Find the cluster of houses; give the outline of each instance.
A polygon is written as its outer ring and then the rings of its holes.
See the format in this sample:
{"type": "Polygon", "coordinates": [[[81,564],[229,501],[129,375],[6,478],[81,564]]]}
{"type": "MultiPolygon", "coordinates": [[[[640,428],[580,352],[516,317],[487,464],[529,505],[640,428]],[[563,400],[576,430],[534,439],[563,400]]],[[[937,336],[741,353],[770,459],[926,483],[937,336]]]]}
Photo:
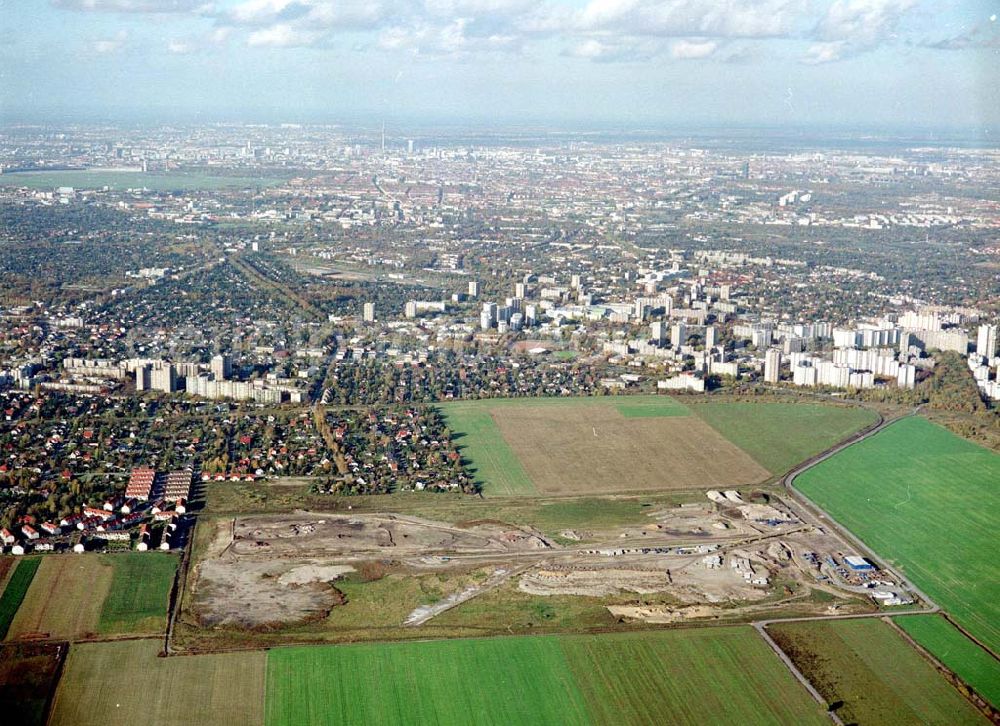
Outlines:
{"type": "Polygon", "coordinates": [[[57,522],[47,521],[39,523],[33,515],[22,516],[15,527],[16,533],[6,528],[0,529],[0,544],[4,548],[10,547],[11,554],[22,555],[29,551],[46,552],[69,548],[70,542],[64,539],[74,535],[83,535],[72,547],[75,552],[85,552],[83,538],[98,539],[107,542],[131,542],[131,536],[128,531],[138,525],[137,549],[142,552],[151,548],[154,529],[163,531],[158,543],[159,549],[169,550],[181,516],[187,512],[193,474],[186,470],[159,475],[154,469],[142,467],[132,470],[125,493],[105,501],[102,506],[83,506],[80,512],[65,516],[57,522]],[[163,523],[162,529],[154,526],[163,523]]]}

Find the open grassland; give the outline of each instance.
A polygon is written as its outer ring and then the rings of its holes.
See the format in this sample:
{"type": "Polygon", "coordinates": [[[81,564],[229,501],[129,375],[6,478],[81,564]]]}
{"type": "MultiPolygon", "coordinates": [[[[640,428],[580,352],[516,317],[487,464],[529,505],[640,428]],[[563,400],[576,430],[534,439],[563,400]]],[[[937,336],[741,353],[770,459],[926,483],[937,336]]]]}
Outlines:
{"type": "Polygon", "coordinates": [[[310,495],[304,488],[276,486],[270,483],[212,483],[208,488],[206,514],[231,517],[235,515],[262,512],[286,513],[298,510],[314,511],[376,513],[390,512],[414,515],[447,522],[461,522],[488,519],[535,527],[552,536],[564,529],[596,529],[648,522],[648,514],[659,508],[676,506],[684,502],[704,502],[703,494],[692,492],[671,492],[567,498],[561,497],[525,497],[481,498],[455,493],[405,492],[384,495],[352,496],[310,495]]]}
{"type": "Polygon", "coordinates": [[[283,181],[276,178],[264,178],[213,176],[198,173],[143,173],[138,171],[90,170],[67,170],[6,173],[0,176],[0,186],[14,186],[38,189],[53,189],[64,186],[76,189],[99,189],[106,187],[119,191],[129,189],[144,188],[154,191],[207,191],[275,186],[283,181]]]}
{"type": "Polygon", "coordinates": [[[763,481],[769,474],[747,455],[697,418],[672,416],[624,417],[614,406],[597,404],[570,408],[520,406],[496,409],[492,414],[505,441],[516,454],[538,490],[547,494],[577,494],[703,488],[733,487],[763,481]]]}
{"type": "Polygon", "coordinates": [[[477,479],[483,483],[486,495],[525,494],[581,494],[736,486],[763,481],[769,474],[750,457],[697,418],[689,416],[687,408],[666,396],[606,397],[535,399],[500,399],[444,404],[443,410],[477,479]]]}
{"type": "Polygon", "coordinates": [[[52,555],[41,558],[41,565],[10,628],[9,639],[38,635],[54,639],[77,639],[96,635],[102,605],[111,585],[113,570],[100,555],[52,555]]]}
{"type": "Polygon", "coordinates": [[[169,595],[178,562],[176,555],[162,552],[125,553],[109,556],[108,560],[113,568],[113,575],[110,589],[101,610],[98,628],[101,633],[110,634],[118,633],[143,634],[160,632],[165,624],[169,595]]]}
{"type": "Polygon", "coordinates": [[[916,723],[949,725],[986,723],[984,718],[933,667],[887,624],[874,619],[774,624],[768,631],[829,704],[841,704],[836,710],[845,723],[886,724],[916,723]]]}
{"type": "Polygon", "coordinates": [[[0,597],[0,639],[5,637],[22,603],[40,564],[40,559],[32,558],[13,562],[13,570],[10,574],[0,597]]]}
{"type": "Polygon", "coordinates": [[[42,726],[46,721],[47,706],[54,689],[60,663],[66,648],[65,644],[39,643],[8,643],[0,645],[0,710],[4,723],[26,726],[42,726]]]}
{"type": "Polygon", "coordinates": [[[963,634],[940,615],[917,615],[895,618],[895,623],[917,642],[985,699],[1000,709],[1000,662],[963,634]]]}
{"type": "Polygon", "coordinates": [[[963,626],[996,652],[1000,651],[1000,578],[996,577],[996,533],[1000,524],[1000,456],[958,437],[946,430],[919,417],[906,418],[799,475],[794,485],[863,540],[872,549],[901,568],[923,590],[963,626]]]}
{"type": "Polygon", "coordinates": [[[699,402],[689,405],[691,411],[773,474],[782,474],[801,462],[831,447],[861,429],[877,421],[877,414],[869,410],[855,407],[808,404],[777,403],[699,402]]]}
{"type": "Polygon", "coordinates": [[[679,416],[686,416],[690,413],[688,409],[676,400],[666,396],[654,395],[656,396],[632,396],[620,397],[613,399],[613,406],[621,415],[627,418],[666,417],[679,416]]]}
{"type": "Polygon", "coordinates": [[[822,712],[751,628],[714,628],[603,636],[549,636],[363,645],[322,648],[282,648],[269,651],[267,666],[267,725],[356,723],[389,724],[423,723],[444,724],[637,724],[658,723],[825,724],[822,712]]]}
{"type": "Polygon", "coordinates": [[[265,652],[258,652],[159,658],[160,640],[130,640],[113,642],[80,644],[71,646],[57,691],[50,720],[52,726],[109,726],[117,724],[142,724],[146,726],[173,724],[199,724],[251,726],[263,723],[265,652]]]}

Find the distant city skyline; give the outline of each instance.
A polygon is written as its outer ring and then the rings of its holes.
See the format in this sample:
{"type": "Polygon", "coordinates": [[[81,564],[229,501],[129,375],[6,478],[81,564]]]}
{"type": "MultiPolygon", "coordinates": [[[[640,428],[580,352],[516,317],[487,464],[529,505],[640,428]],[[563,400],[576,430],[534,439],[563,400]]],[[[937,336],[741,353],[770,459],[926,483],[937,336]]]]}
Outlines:
{"type": "Polygon", "coordinates": [[[965,129],[992,140],[1000,120],[1000,95],[994,73],[1000,62],[1000,7],[990,0],[940,3],[929,0],[549,0],[383,0],[378,2],[307,0],[242,0],[234,3],[193,0],[55,0],[43,3],[5,3],[0,18],[0,80],[4,86],[0,117],[4,122],[93,120],[186,121],[211,120],[311,122],[382,118],[428,123],[448,121],[503,125],[535,123],[571,127],[755,126],[965,129]]]}

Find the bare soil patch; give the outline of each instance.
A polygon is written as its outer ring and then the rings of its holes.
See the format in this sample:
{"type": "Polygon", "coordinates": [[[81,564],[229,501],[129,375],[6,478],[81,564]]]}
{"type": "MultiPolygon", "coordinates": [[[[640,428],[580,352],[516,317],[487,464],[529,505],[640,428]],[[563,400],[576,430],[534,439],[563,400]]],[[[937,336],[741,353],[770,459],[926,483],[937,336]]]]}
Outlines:
{"type": "Polygon", "coordinates": [[[454,553],[495,554],[546,549],[546,543],[535,534],[491,521],[470,522],[463,528],[419,518],[390,515],[342,516],[304,512],[296,514],[250,516],[233,520],[216,520],[211,526],[202,560],[193,567],[189,588],[189,612],[195,621],[205,627],[243,627],[266,630],[322,620],[346,600],[335,581],[349,574],[365,582],[381,579],[389,569],[385,561],[411,560],[430,563],[434,567],[448,566],[454,553]]]}
{"type": "Polygon", "coordinates": [[[574,564],[539,567],[523,575],[518,583],[521,590],[536,595],[575,595],[599,597],[631,592],[641,594],[666,593],[682,603],[721,603],[729,601],[757,601],[767,596],[768,589],[751,586],[735,570],[728,567],[708,569],[700,562],[667,557],[657,558],[644,557],[634,559],[618,558],[607,564],[574,564]]]}

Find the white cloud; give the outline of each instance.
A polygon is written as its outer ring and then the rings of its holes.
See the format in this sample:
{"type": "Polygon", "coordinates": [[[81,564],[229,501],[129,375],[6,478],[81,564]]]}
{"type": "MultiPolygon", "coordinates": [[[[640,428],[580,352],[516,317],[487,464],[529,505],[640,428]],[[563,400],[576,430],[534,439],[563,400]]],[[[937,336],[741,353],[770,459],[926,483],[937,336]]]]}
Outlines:
{"type": "Polygon", "coordinates": [[[517,35],[500,33],[478,34],[470,32],[470,24],[468,20],[461,18],[442,25],[422,23],[415,27],[397,26],[391,27],[382,32],[377,45],[384,50],[397,51],[408,51],[417,55],[463,57],[472,53],[493,52],[511,52],[519,49],[521,40],[517,35]]]}
{"type": "Polygon", "coordinates": [[[794,32],[802,23],[806,0],[591,0],[575,18],[576,27],[582,31],[615,30],[634,35],[650,35],[664,37],[762,38],[786,36],[794,32]]]}
{"type": "Polygon", "coordinates": [[[978,48],[1000,48],[1000,31],[995,26],[997,16],[993,15],[990,18],[990,24],[979,24],[958,34],[940,40],[923,43],[925,47],[944,50],[962,50],[978,48]]]}
{"type": "Polygon", "coordinates": [[[807,49],[803,62],[812,65],[833,62],[873,50],[882,45],[894,41],[898,36],[900,25],[905,15],[917,4],[917,0],[834,0],[814,30],[813,36],[817,41],[807,49]]]}
{"type": "Polygon", "coordinates": [[[99,39],[90,44],[95,53],[104,55],[117,53],[123,50],[128,39],[128,34],[124,31],[119,31],[114,37],[99,39]]]}
{"type": "Polygon", "coordinates": [[[179,55],[188,55],[208,51],[226,45],[232,33],[232,27],[217,27],[205,33],[184,37],[173,37],[167,43],[166,49],[170,54],[179,55]]]}
{"type": "Polygon", "coordinates": [[[214,45],[221,45],[225,44],[231,35],[233,29],[226,27],[220,27],[212,30],[207,37],[207,43],[214,45]]]}
{"type": "Polygon", "coordinates": [[[218,16],[225,22],[240,25],[269,25],[281,21],[284,13],[293,14],[304,11],[308,13],[309,7],[297,0],[246,0],[221,12],[218,16]]]}
{"type": "Polygon", "coordinates": [[[681,40],[672,44],[670,54],[672,58],[682,60],[690,60],[706,58],[714,54],[718,47],[717,41],[695,41],[681,40]]]}
{"type": "Polygon", "coordinates": [[[829,42],[821,42],[810,45],[802,62],[808,65],[818,65],[838,61],[843,57],[847,44],[845,41],[833,41],[829,42]]]}
{"type": "Polygon", "coordinates": [[[322,0],[245,0],[238,4],[216,14],[218,21],[224,25],[243,26],[269,26],[282,24],[305,29],[351,29],[376,27],[394,14],[398,14],[407,6],[398,0],[341,0],[334,1],[322,0]]]}
{"type": "Polygon", "coordinates": [[[660,49],[657,45],[632,39],[618,41],[590,38],[582,41],[564,51],[563,55],[603,63],[633,62],[646,60],[659,53],[660,49]]]}
{"type": "Polygon", "coordinates": [[[531,42],[551,37],[565,46],[564,55],[601,62],[659,57],[677,60],[720,59],[740,44],[739,58],[748,59],[781,52],[781,40],[810,43],[801,61],[810,64],[834,62],[899,41],[931,48],[956,49],[997,46],[996,34],[981,30],[931,42],[901,38],[908,13],[920,3],[929,8],[935,0],[584,0],[580,6],[577,0],[50,0],[59,7],[83,11],[150,13],[184,13],[214,26],[168,42],[167,49],[173,53],[195,52],[226,42],[229,34],[254,47],[295,47],[324,45],[337,35],[364,31],[370,35],[359,43],[364,47],[429,55],[464,55],[485,52],[519,52],[531,42]]]}
{"type": "Polygon", "coordinates": [[[857,47],[870,47],[886,39],[886,36],[894,32],[902,16],[916,4],[916,0],[835,0],[817,27],[816,34],[823,41],[845,41],[857,47]]]}
{"type": "Polygon", "coordinates": [[[294,28],[290,25],[283,23],[253,31],[248,37],[247,44],[253,47],[274,47],[279,48],[298,47],[314,45],[321,40],[323,36],[321,32],[294,28]]]}
{"type": "Polygon", "coordinates": [[[70,10],[89,12],[178,13],[188,12],[197,9],[205,4],[205,0],[52,0],[52,4],[57,7],[70,10]]]}
{"type": "Polygon", "coordinates": [[[168,41],[167,49],[170,54],[182,55],[190,54],[198,50],[194,43],[188,40],[172,39],[168,41]]]}

